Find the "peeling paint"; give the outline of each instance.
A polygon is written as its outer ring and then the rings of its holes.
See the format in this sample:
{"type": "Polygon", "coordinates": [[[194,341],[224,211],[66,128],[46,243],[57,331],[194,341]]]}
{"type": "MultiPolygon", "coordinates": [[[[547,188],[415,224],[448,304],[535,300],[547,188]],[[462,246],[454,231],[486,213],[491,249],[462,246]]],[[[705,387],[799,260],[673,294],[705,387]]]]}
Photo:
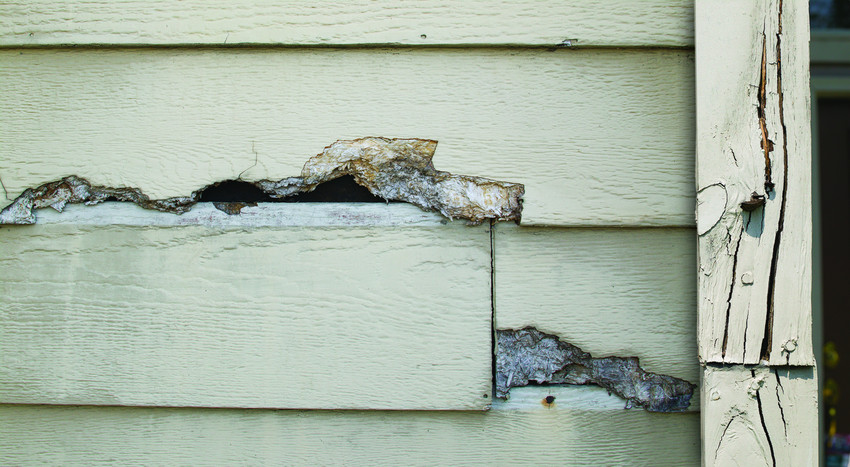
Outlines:
{"type": "MultiPolygon", "coordinates": [[[[370,137],[353,140],[337,141],[306,162],[300,176],[274,180],[259,180],[251,183],[271,197],[280,199],[313,190],[321,184],[349,174],[374,195],[384,199],[408,202],[426,210],[437,211],[451,219],[464,219],[476,225],[488,219],[520,221],[524,185],[498,181],[479,177],[458,175],[436,170],[431,163],[438,141],[421,139],[391,139],[376,137],[370,137]]],[[[203,188],[183,197],[153,200],[136,188],[116,188],[94,185],[84,178],[72,175],[25,191],[0,213],[0,224],[33,224],[36,220],[33,209],[48,207],[61,211],[66,204],[81,203],[89,205],[111,200],[132,202],[144,208],[180,214],[189,210],[198,201],[203,188]]]]}
{"type": "Polygon", "coordinates": [[[576,346],[560,340],[557,336],[544,333],[531,327],[518,330],[497,330],[496,381],[496,396],[507,400],[510,388],[525,386],[529,384],[596,384],[634,404],[653,412],[673,412],[687,410],[695,385],[682,379],[647,372],[640,367],[638,357],[606,357],[596,358],[576,346]]]}

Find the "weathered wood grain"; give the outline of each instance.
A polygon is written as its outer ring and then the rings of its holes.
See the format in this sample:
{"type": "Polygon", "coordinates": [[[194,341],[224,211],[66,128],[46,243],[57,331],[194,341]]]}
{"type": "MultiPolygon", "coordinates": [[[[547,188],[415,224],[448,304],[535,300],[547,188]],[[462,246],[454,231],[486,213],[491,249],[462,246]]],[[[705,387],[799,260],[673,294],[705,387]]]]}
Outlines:
{"type": "Polygon", "coordinates": [[[700,283],[699,290],[699,354],[704,361],[753,364],[765,361],[772,365],[813,365],[811,338],[811,193],[808,51],[808,12],[805,2],[770,0],[743,3],[730,0],[703,0],[696,3],[697,55],[697,165],[699,256],[700,283]]]}
{"type": "Polygon", "coordinates": [[[693,6],[690,0],[645,0],[638,2],[623,0],[586,0],[581,2],[476,0],[472,1],[365,1],[343,2],[332,0],[306,2],[295,0],[272,2],[229,2],[224,0],[138,1],[11,0],[0,3],[0,46],[90,44],[153,45],[199,44],[208,45],[237,44],[332,45],[382,44],[426,45],[478,45],[501,44],[557,46],[570,39],[570,46],[693,46],[693,6]]]}
{"type": "Polygon", "coordinates": [[[129,464],[162,465],[506,465],[675,465],[690,466],[699,464],[699,420],[697,414],[651,414],[641,410],[577,407],[559,397],[550,408],[540,404],[486,412],[322,411],[295,411],[94,407],[0,406],[0,463],[7,465],[49,464],[74,465],[129,464]]]}
{"type": "MultiPolygon", "coordinates": [[[[254,228],[209,222],[191,226],[49,224],[0,227],[0,401],[18,403],[286,408],[483,409],[490,404],[491,376],[490,244],[488,226],[470,227],[459,223],[422,225],[355,226],[343,221],[336,227],[296,226],[254,228]]],[[[393,205],[408,213],[411,206],[393,205]]]]}
{"type": "Polygon", "coordinates": [[[675,50],[362,49],[239,49],[0,50],[0,126],[4,132],[0,151],[0,177],[11,199],[28,188],[74,174],[104,186],[137,186],[153,198],[184,196],[209,183],[240,176],[249,180],[276,179],[299,174],[305,161],[336,140],[370,136],[431,138],[439,141],[433,164],[439,170],[526,184],[523,224],[552,225],[693,225],[694,115],[692,52],[675,50]]]}
{"type": "Polygon", "coordinates": [[[769,367],[719,366],[709,365],[704,372],[704,394],[702,405],[703,465],[784,466],[817,465],[819,451],[817,442],[818,420],[816,372],[813,367],[769,367]]]}
{"type": "Polygon", "coordinates": [[[595,356],[638,356],[645,370],[685,379],[694,383],[699,380],[699,367],[696,354],[695,271],[694,237],[692,229],[572,229],[532,228],[497,223],[494,243],[496,327],[500,329],[518,329],[528,326],[553,334],[595,356]]]}

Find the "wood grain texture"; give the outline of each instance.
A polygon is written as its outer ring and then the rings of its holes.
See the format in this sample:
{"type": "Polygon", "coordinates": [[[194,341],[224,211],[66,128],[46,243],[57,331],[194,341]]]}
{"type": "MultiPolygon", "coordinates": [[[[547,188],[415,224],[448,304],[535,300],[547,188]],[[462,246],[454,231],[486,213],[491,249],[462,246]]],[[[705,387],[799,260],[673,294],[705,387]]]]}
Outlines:
{"type": "Polygon", "coordinates": [[[699,420],[697,414],[651,414],[641,410],[588,410],[557,401],[550,409],[539,404],[525,409],[478,412],[296,411],[90,407],[0,406],[0,463],[7,465],[95,465],[112,464],[176,465],[649,465],[691,466],[699,464],[699,420]]]}
{"type": "Polygon", "coordinates": [[[222,44],[345,45],[372,44],[438,45],[478,45],[503,44],[555,46],[569,39],[572,46],[649,46],[680,47],[693,45],[693,6],[690,0],[646,0],[638,2],[623,0],[586,0],[582,2],[477,0],[473,1],[367,1],[341,2],[337,0],[262,2],[238,2],[194,0],[175,2],[160,0],[86,1],[13,0],[0,3],[0,45],[7,46],[106,44],[137,45],[222,44]]]}
{"type": "Polygon", "coordinates": [[[699,378],[699,367],[696,355],[696,332],[693,229],[563,229],[529,228],[497,223],[495,230],[495,289],[496,325],[498,329],[518,329],[529,326],[557,336],[596,357],[610,356],[638,356],[645,370],[685,379],[696,384],[699,378]]]}
{"type": "Polygon", "coordinates": [[[705,369],[702,406],[703,466],[791,466],[818,465],[818,421],[816,372],[814,368],[768,367],[747,368],[741,365],[728,366],[709,366],[705,369]]]}
{"type": "Polygon", "coordinates": [[[305,161],[336,140],[369,136],[434,138],[439,142],[433,163],[438,170],[526,184],[523,223],[530,225],[693,225],[694,116],[692,52],[679,50],[359,49],[240,49],[8,50],[0,51],[0,177],[12,199],[27,188],[75,174],[103,186],[137,186],[153,198],[184,196],[207,184],[241,175],[247,180],[278,179],[299,174],[305,161]]]}
{"type": "Polygon", "coordinates": [[[52,224],[0,227],[0,401],[16,403],[290,408],[483,409],[489,406],[491,386],[490,244],[488,226],[438,225],[436,226],[320,227],[287,227],[191,226],[179,227],[52,224]]]}
{"type": "Polygon", "coordinates": [[[755,364],[763,360],[772,365],[814,365],[811,336],[811,193],[808,51],[808,12],[805,2],[771,0],[743,3],[730,0],[703,0],[696,3],[697,51],[697,161],[699,257],[700,280],[699,293],[699,354],[704,361],[755,364]],[[745,210],[753,195],[766,197],[760,208],[757,202],[745,210]]]}

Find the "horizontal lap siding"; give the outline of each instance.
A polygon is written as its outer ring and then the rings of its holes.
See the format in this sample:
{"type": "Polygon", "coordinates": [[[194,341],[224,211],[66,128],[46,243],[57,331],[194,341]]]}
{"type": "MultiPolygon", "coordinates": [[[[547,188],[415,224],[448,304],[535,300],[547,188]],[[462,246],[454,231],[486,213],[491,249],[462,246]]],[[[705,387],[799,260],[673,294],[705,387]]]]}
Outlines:
{"type": "Polygon", "coordinates": [[[334,45],[357,44],[462,45],[487,44],[556,45],[570,38],[578,46],[693,46],[693,6],[691,0],[585,0],[581,2],[565,2],[556,0],[488,1],[477,0],[448,2],[439,1],[397,0],[343,2],[338,0],[262,2],[235,2],[223,0],[157,1],[126,0],[122,1],[20,0],[3,2],[0,6],[0,46],[83,44],[171,45],[178,44],[239,44],[334,45]]]}
{"type": "MultiPolygon", "coordinates": [[[[699,366],[696,357],[696,319],[695,242],[693,229],[574,229],[528,228],[499,224],[495,230],[495,279],[496,327],[502,329],[516,329],[528,326],[556,335],[598,357],[613,355],[639,357],[645,370],[686,379],[695,384],[699,381],[699,366]]],[[[695,398],[691,406],[698,405],[695,398]]]]}
{"type": "Polygon", "coordinates": [[[0,50],[0,126],[4,143],[0,149],[0,175],[11,198],[26,189],[73,173],[103,185],[139,187],[152,198],[186,195],[210,183],[239,176],[250,180],[298,175],[304,162],[335,140],[370,136],[431,138],[440,141],[433,161],[436,169],[521,183],[527,187],[522,222],[527,225],[693,225],[694,151],[693,54],[685,50],[352,49],[140,49],[90,50],[0,50]]]}
{"type": "Polygon", "coordinates": [[[0,320],[0,401],[16,403],[286,408],[483,409],[490,405],[491,377],[490,241],[487,226],[439,225],[434,226],[320,227],[269,228],[193,226],[179,227],[46,224],[0,227],[0,320]]]}
{"type": "MultiPolygon", "coordinates": [[[[230,2],[8,2],[0,7],[0,175],[11,198],[26,188],[73,173],[101,184],[137,186],[154,197],[185,195],[211,182],[241,176],[249,180],[297,175],[304,161],[335,140],[369,136],[434,138],[440,142],[434,160],[436,169],[526,184],[523,226],[691,227],[694,222],[694,88],[692,1],[497,2],[356,4],[329,1],[310,9],[297,2],[234,9],[230,2]],[[97,49],[89,45],[136,45],[156,47],[97,49]],[[314,48],[308,46],[371,45],[367,48],[314,48]],[[572,48],[545,48],[570,39],[572,48]],[[249,48],[214,48],[233,44],[255,45],[249,48]],[[80,45],[78,50],[50,48],[59,45],[80,45]]],[[[445,464],[633,464],[696,465],[699,461],[699,414],[650,414],[592,387],[513,388],[509,402],[496,401],[490,412],[312,411],[87,407],[0,406],[0,463],[47,462],[69,464],[122,463],[445,464]],[[537,403],[549,393],[558,397],[553,407],[537,403]]],[[[696,382],[693,230],[689,229],[540,229],[498,224],[494,233],[496,327],[536,326],[597,355],[640,356],[643,367],[696,382]]],[[[428,277],[452,295],[458,308],[490,303],[468,294],[465,284],[433,270],[428,277]]],[[[421,305],[407,316],[421,335],[408,340],[415,344],[439,328],[421,319],[453,320],[421,305]]],[[[396,381],[390,376],[334,400],[379,400],[396,381]]],[[[471,355],[490,345],[489,322],[485,338],[476,333],[461,343],[433,342],[471,355]]],[[[385,402],[403,408],[437,400],[419,389],[385,402]]],[[[208,339],[225,328],[203,325],[200,332],[208,339]]],[[[387,240],[386,248],[398,248],[405,240],[387,240]]],[[[290,332],[281,324],[262,332],[290,332]]],[[[30,333],[38,343],[37,324],[30,323],[30,333]]]]}
{"type": "Polygon", "coordinates": [[[600,411],[557,405],[553,407],[522,410],[447,413],[431,412],[281,411],[251,410],[0,406],[0,463],[7,465],[35,464],[90,465],[106,464],[219,465],[512,465],[699,465],[699,420],[697,414],[651,414],[639,409],[600,411]]]}

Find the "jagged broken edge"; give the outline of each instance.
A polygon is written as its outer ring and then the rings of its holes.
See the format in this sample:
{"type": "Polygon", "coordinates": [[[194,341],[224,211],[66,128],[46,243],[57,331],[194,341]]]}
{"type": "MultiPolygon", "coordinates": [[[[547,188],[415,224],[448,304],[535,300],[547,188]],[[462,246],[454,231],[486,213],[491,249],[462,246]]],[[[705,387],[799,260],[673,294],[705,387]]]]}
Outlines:
{"type": "MultiPolygon", "coordinates": [[[[337,141],[306,162],[300,176],[275,180],[262,180],[250,182],[270,196],[278,199],[313,190],[320,184],[348,174],[373,194],[387,200],[405,201],[427,210],[437,211],[451,219],[464,219],[476,225],[487,219],[520,221],[524,191],[524,185],[471,176],[457,175],[433,169],[432,160],[438,141],[423,139],[393,139],[376,137],[337,141]]],[[[0,213],[0,224],[34,224],[36,220],[33,209],[51,207],[61,212],[65,205],[81,203],[91,205],[110,200],[132,202],[143,208],[179,214],[189,211],[206,187],[193,192],[189,196],[152,200],[138,188],[126,187],[118,188],[94,185],[82,177],[73,175],[33,188],[28,188],[0,213]]]]}
{"type": "Polygon", "coordinates": [[[678,412],[687,410],[696,385],[682,379],[648,372],[640,368],[638,357],[619,357],[613,356],[596,358],[574,345],[561,341],[558,336],[542,332],[531,326],[519,330],[497,329],[496,376],[496,396],[507,400],[510,387],[520,387],[532,384],[595,384],[622,398],[651,412],[678,412]]]}

